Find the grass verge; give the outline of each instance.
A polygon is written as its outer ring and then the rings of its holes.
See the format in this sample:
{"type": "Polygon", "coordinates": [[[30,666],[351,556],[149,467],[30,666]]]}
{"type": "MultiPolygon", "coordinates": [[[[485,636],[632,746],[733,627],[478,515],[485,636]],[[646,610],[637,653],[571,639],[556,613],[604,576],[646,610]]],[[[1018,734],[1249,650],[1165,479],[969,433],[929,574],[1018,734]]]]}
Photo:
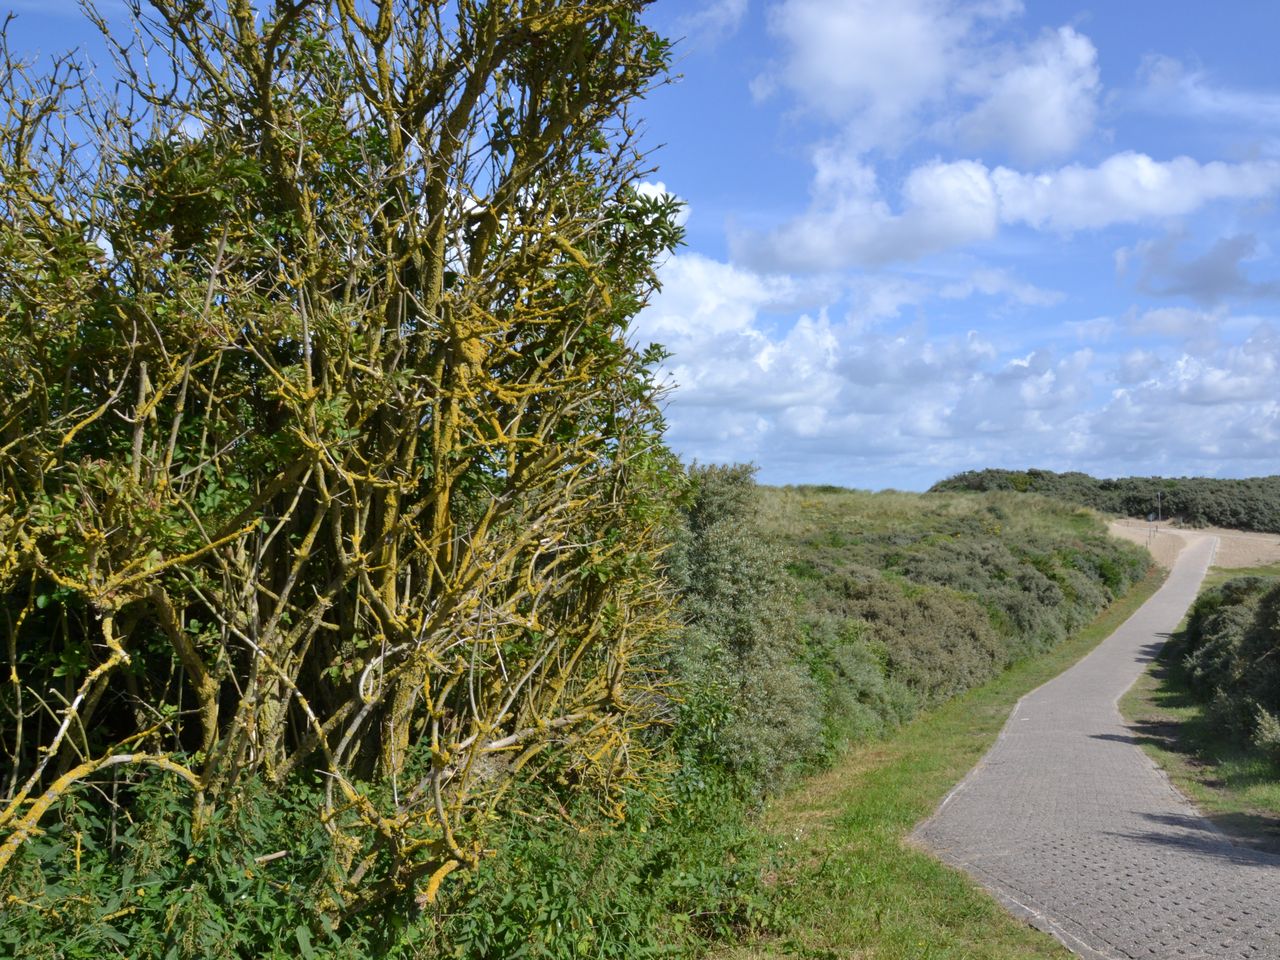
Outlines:
{"type": "MultiPolygon", "coordinates": [[[[1159,764],[1180,791],[1225,832],[1248,845],[1280,853],[1280,764],[1227,738],[1212,722],[1206,704],[1195,697],[1181,664],[1185,655],[1185,637],[1181,627],[1166,645],[1150,669],[1120,701],[1121,713],[1134,729],[1144,750],[1159,764]]],[[[1216,586],[1234,577],[1247,575],[1278,576],[1279,565],[1245,569],[1212,569],[1201,590],[1216,586]]]]}
{"type": "Polygon", "coordinates": [[[1165,573],[1153,567],[1152,574],[1104,611],[1089,627],[1041,656],[1016,664],[1002,675],[911,722],[886,739],[852,748],[829,771],[808,779],[770,804],[764,825],[781,843],[781,862],[775,887],[791,931],[786,935],[721,948],[712,954],[721,960],[762,960],[780,957],[897,960],[1005,960],[1009,958],[1070,958],[1070,954],[1053,940],[1010,916],[969,878],[903,843],[906,835],[938,806],[945,793],[989,750],[1017,699],[1075,663],[1129,617],[1160,585],[1165,573]]]}

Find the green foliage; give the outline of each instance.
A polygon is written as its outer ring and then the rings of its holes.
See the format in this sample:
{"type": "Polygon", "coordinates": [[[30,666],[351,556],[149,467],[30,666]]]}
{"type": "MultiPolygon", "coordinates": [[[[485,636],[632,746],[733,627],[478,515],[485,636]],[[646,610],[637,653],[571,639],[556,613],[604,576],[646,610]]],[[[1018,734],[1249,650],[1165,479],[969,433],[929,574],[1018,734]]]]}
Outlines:
{"type": "Polygon", "coordinates": [[[1280,763],[1280,717],[1263,707],[1258,707],[1256,715],[1255,724],[1252,740],[1253,745],[1274,763],[1280,763]]]}
{"type": "Polygon", "coordinates": [[[917,713],[922,697],[895,671],[888,670],[888,644],[870,639],[872,632],[868,625],[858,620],[820,612],[807,620],[808,664],[811,673],[823,691],[821,706],[824,728],[825,757],[830,758],[847,744],[879,739],[917,713]]]}
{"type": "MultiPolygon", "coordinates": [[[[899,960],[1063,960],[1070,955],[1060,944],[1012,916],[975,883],[912,845],[908,838],[915,826],[935,810],[946,794],[989,749],[1019,698],[1076,662],[1127,619],[1160,586],[1160,576],[1152,576],[1082,630],[1052,650],[1015,664],[991,681],[936,708],[877,742],[852,746],[829,770],[795,785],[770,806],[769,827],[784,844],[776,890],[790,922],[784,937],[722,954],[735,957],[880,958],[899,960]]],[[[910,526],[909,505],[900,500],[895,518],[910,526]]]]}
{"type": "Polygon", "coordinates": [[[1280,532],[1280,475],[1245,479],[1132,477],[1101,480],[1079,472],[1058,473],[1036,469],[1021,471],[988,469],[961,473],[935,484],[931,492],[958,491],[1010,491],[1036,493],[1110,513],[1139,518],[1157,515],[1193,526],[1209,525],[1266,532],[1280,532]]]}
{"type": "Polygon", "coordinates": [[[787,552],[800,621],[806,625],[808,669],[826,693],[823,722],[829,748],[884,732],[925,706],[936,704],[989,679],[1011,663],[1048,649],[1075,631],[1146,572],[1149,559],[1143,551],[1109,538],[1096,515],[1038,498],[1024,500],[1009,494],[987,496],[871,494],[825,487],[797,487],[763,491],[761,523],[770,542],[787,552]]]}
{"type": "Polygon", "coordinates": [[[783,553],[763,540],[759,528],[759,493],[750,467],[691,467],[691,488],[683,511],[684,523],[670,555],[670,574],[680,597],[684,628],[674,642],[669,667],[683,688],[675,741],[687,760],[699,766],[723,766],[737,773],[752,793],[758,784],[776,782],[786,768],[815,759],[823,751],[819,690],[804,663],[803,644],[793,605],[788,595],[783,553]]]}
{"type": "Polygon", "coordinates": [[[1145,572],[1149,559],[1143,551],[1109,538],[1096,515],[1037,498],[863,494],[832,487],[757,488],[749,467],[695,467],[670,568],[686,623],[669,656],[682,696],[672,739],[687,770],[729,769],[749,796],[778,788],[790,773],[824,765],[846,744],[882,736],[915,713],[983,682],[1016,661],[1044,650],[1076,631],[1145,572]]]}
{"type": "Polygon", "coordinates": [[[295,779],[286,790],[268,789],[259,781],[243,783],[237,805],[218,809],[202,832],[195,833],[184,787],[169,778],[152,778],[130,784],[122,778],[112,789],[116,806],[90,794],[75,796],[41,836],[26,843],[8,871],[0,877],[0,899],[6,903],[5,923],[0,925],[0,955],[29,958],[163,957],[167,958],[316,957],[357,960],[370,956],[407,957],[409,925],[419,912],[411,896],[399,897],[385,923],[341,935],[315,914],[314,900],[326,895],[331,852],[327,834],[313,812],[323,799],[319,787],[295,779]]]}
{"type": "Polygon", "coordinates": [[[628,958],[694,952],[696,945],[775,922],[758,878],[769,853],[760,834],[747,825],[747,809],[734,782],[705,771],[695,784],[686,772],[672,780],[673,794],[658,803],[641,794],[630,798],[628,819],[622,824],[605,821],[595,811],[576,807],[565,816],[556,810],[527,811],[507,822],[497,854],[466,879],[443,910],[438,934],[442,955],[472,958],[628,958]]]}
{"type": "Polygon", "coordinates": [[[1213,717],[1225,732],[1241,743],[1251,742],[1270,753],[1278,745],[1276,716],[1280,714],[1280,664],[1275,656],[1280,649],[1280,578],[1261,576],[1240,576],[1203,592],[1193,606],[1186,629],[1184,667],[1192,690],[1209,705],[1213,717]]]}
{"type": "Polygon", "coordinates": [[[12,951],[31,943],[56,945],[32,956],[225,956],[537,958],[622,957],[695,953],[708,941],[786,925],[781,899],[763,882],[775,854],[751,821],[760,799],[798,773],[824,765],[849,745],[880,739],[925,707],[942,702],[1071,631],[1145,567],[1141,552],[1106,538],[1096,517],[1055,504],[996,496],[973,498],[758,488],[748,467],[691,468],[667,565],[684,620],[667,650],[666,724],[649,730],[624,790],[624,819],[575,788],[573,770],[560,764],[514,791],[487,835],[494,851],[427,906],[410,890],[388,901],[383,923],[331,933],[306,907],[324,893],[333,850],[315,817],[321,784],[297,777],[285,791],[246,781],[238,804],[219,811],[207,833],[194,840],[180,785],[162,777],[127,785],[119,808],[94,804],[87,793],[22,852],[15,871],[0,881],[0,897],[16,897],[0,939],[12,951]],[[49,912],[50,891],[68,901],[67,909],[49,912]]]}
{"type": "Polygon", "coordinates": [[[40,73],[0,42],[0,644],[0,878],[25,914],[6,928],[53,950],[103,951],[123,935],[141,956],[254,956],[325,949],[386,955],[465,870],[478,868],[517,788],[596,804],[617,820],[624,796],[662,792],[662,767],[646,761],[664,692],[657,664],[672,612],[660,567],[681,474],[663,442],[656,350],[635,346],[627,329],[657,285],[656,263],[680,241],[676,201],[641,197],[635,184],[651,171],[627,111],[666,71],[670,46],[642,23],[646,0],[369,3],[149,0],[124,5],[133,22],[121,32],[83,5],[112,55],[102,75],[67,56],[40,73]]]}

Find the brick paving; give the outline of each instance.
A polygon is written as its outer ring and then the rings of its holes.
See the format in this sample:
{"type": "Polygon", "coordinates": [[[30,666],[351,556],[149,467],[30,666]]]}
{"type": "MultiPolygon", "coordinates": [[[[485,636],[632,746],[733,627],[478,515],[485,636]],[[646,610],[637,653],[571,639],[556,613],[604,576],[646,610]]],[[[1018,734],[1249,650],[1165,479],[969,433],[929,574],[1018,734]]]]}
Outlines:
{"type": "Polygon", "coordinates": [[[1233,845],[1184,799],[1140,747],[1115,708],[1118,699],[1138,677],[1193,600],[1214,552],[1215,537],[1191,538],[1162,589],[1084,660],[1019,701],[995,746],[912,837],[915,842],[976,878],[1012,911],[1090,960],[1155,958],[1280,960],[1280,856],[1233,845]]]}

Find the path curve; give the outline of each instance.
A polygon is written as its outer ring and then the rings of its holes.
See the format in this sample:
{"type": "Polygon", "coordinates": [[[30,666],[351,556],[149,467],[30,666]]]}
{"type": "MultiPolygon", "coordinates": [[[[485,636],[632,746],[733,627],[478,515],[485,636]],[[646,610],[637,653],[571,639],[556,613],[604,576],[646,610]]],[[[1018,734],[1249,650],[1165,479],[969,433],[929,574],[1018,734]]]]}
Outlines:
{"type": "Polygon", "coordinates": [[[1071,669],[1022,698],[993,748],[911,838],[943,860],[968,872],[1012,910],[1089,960],[1201,958],[1205,960],[1280,960],[1280,857],[1233,845],[1178,793],[1141,748],[1115,706],[1185,614],[1212,559],[1216,537],[1192,535],[1162,588],[1113,634],[1071,669]]]}

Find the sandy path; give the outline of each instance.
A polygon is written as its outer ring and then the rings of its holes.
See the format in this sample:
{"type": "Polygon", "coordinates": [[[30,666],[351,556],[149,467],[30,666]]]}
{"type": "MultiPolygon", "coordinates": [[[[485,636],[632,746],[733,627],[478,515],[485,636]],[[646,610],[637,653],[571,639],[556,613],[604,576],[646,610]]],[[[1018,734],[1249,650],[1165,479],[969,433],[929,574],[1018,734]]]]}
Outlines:
{"type": "Polygon", "coordinates": [[[1109,531],[1113,535],[1147,547],[1161,566],[1169,569],[1189,537],[1214,536],[1218,538],[1219,544],[1214,560],[1214,566],[1224,568],[1253,567],[1280,563],[1280,536],[1218,528],[1202,528],[1186,529],[1128,519],[1122,519],[1109,522],[1109,531]]]}

